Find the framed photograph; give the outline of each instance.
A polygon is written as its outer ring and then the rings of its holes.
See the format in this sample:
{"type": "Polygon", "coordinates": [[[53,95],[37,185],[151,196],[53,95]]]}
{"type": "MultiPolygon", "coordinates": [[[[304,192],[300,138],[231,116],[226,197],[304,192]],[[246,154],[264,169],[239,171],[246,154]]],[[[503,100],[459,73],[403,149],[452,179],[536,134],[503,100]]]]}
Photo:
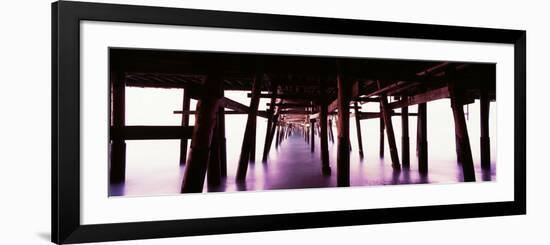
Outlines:
{"type": "Polygon", "coordinates": [[[526,214],[525,100],[526,72],[526,31],[469,27],[186,9],[61,1],[52,4],[52,241],[58,244],[356,225],[526,214]]]}

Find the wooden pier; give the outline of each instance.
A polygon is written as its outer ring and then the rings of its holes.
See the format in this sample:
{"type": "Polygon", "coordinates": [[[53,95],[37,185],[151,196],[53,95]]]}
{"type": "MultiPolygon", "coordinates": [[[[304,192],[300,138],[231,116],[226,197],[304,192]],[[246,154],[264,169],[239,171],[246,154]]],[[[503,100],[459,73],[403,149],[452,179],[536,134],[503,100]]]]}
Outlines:
{"type": "Polygon", "coordinates": [[[409,117],[416,117],[416,154],[419,173],[429,174],[429,157],[428,132],[430,124],[427,120],[429,102],[448,99],[454,120],[457,160],[462,169],[463,181],[476,181],[471,146],[464,110],[465,105],[480,101],[480,156],[482,169],[490,169],[489,107],[491,101],[495,101],[495,64],[353,58],[342,58],[249,54],[110,49],[111,126],[110,131],[110,184],[124,183],[126,168],[126,140],[180,139],[180,165],[185,168],[180,192],[202,192],[205,182],[210,186],[220,185],[227,175],[227,164],[237,165],[236,182],[246,182],[248,166],[256,161],[256,122],[258,117],[267,118],[266,134],[261,156],[262,164],[269,164],[269,155],[272,148],[277,148],[289,135],[298,134],[310,147],[311,153],[320,155],[319,177],[333,175],[330,165],[329,143],[337,143],[336,177],[338,186],[350,186],[350,154],[358,154],[362,158],[369,149],[363,139],[374,136],[361,133],[361,120],[376,119],[380,121],[380,157],[385,158],[384,145],[388,146],[393,171],[409,170],[411,162],[409,117]],[[181,126],[128,126],[125,122],[125,87],[177,89],[183,90],[182,110],[173,111],[181,116],[181,126]],[[243,122],[244,134],[238,162],[227,162],[225,117],[229,114],[247,114],[247,121],[243,122]],[[224,96],[224,90],[247,91],[250,103],[245,105],[224,96]],[[350,139],[350,115],[355,122],[357,139],[350,139]],[[394,130],[393,117],[401,119],[401,132],[394,130]],[[363,110],[365,103],[377,104],[378,111],[363,110]],[[259,110],[261,98],[268,99],[266,110],[259,110]],[[191,99],[197,100],[196,110],[189,109],[191,99]],[[189,114],[195,114],[194,126],[189,126],[189,114]],[[357,149],[351,149],[351,140],[357,140],[357,149]],[[396,137],[401,137],[401,148],[398,149],[396,137]],[[333,123],[338,130],[334,138],[333,123]]]}

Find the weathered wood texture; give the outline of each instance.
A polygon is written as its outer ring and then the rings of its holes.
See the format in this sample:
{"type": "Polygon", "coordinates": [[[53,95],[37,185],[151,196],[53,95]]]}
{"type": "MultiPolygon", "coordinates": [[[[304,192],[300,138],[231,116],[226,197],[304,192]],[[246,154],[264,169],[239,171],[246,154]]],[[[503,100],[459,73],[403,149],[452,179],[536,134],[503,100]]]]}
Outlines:
{"type": "Polygon", "coordinates": [[[461,101],[462,92],[460,88],[457,88],[455,84],[452,81],[449,85],[449,88],[451,100],[451,107],[453,112],[455,127],[455,133],[459,149],[457,156],[461,161],[462,168],[463,174],[463,178],[465,182],[475,181],[475,175],[471,150],[466,121],[464,114],[463,104],[459,101],[461,101]]]}
{"type": "Polygon", "coordinates": [[[356,125],[356,130],[359,152],[360,157],[363,158],[364,154],[363,151],[362,138],[361,129],[360,118],[359,113],[360,115],[359,106],[357,102],[355,102],[355,112],[354,116],[356,125]]]}
{"type": "Polygon", "coordinates": [[[213,73],[205,80],[204,88],[214,92],[208,96],[204,96],[198,100],[197,107],[198,112],[195,119],[195,123],[193,129],[193,133],[189,158],[186,165],[181,191],[183,193],[202,192],[208,163],[210,155],[210,148],[218,111],[219,104],[222,94],[218,93],[220,90],[221,79],[217,74],[213,73]]]}
{"type": "Polygon", "coordinates": [[[388,142],[392,164],[393,169],[400,170],[401,166],[399,161],[399,157],[396,144],[394,131],[393,128],[393,124],[391,120],[391,110],[388,105],[387,99],[388,98],[384,95],[379,96],[382,110],[383,118],[385,126],[388,142]]]}
{"type": "Polygon", "coordinates": [[[481,167],[486,170],[490,170],[491,155],[490,148],[489,125],[489,121],[490,103],[489,99],[488,90],[485,86],[482,86],[480,93],[480,145],[481,163],[481,167]]]}
{"type": "Polygon", "coordinates": [[[110,183],[121,183],[125,181],[126,159],[126,144],[124,139],[125,137],[124,133],[116,133],[118,132],[122,132],[125,126],[125,77],[123,72],[112,72],[110,75],[111,85],[112,107],[112,127],[110,131],[111,139],[111,155],[109,179],[110,183]]]}
{"type": "Polygon", "coordinates": [[[427,129],[427,103],[422,103],[418,105],[417,130],[417,148],[418,164],[419,172],[425,175],[428,171],[428,152],[427,129]]]}
{"type": "Polygon", "coordinates": [[[402,167],[406,169],[410,169],[410,152],[409,131],[409,118],[408,107],[402,107],[401,110],[401,118],[402,138],[402,142],[401,146],[402,150],[401,152],[402,158],[402,167]]]}
{"type": "MultiPolygon", "coordinates": [[[[188,137],[182,137],[180,141],[180,165],[185,165],[187,159],[188,137]]],[[[183,90],[183,94],[182,111],[189,111],[190,107],[190,96],[188,95],[188,91],[183,90]]],[[[189,114],[183,114],[182,112],[182,116],[181,125],[183,127],[189,126],[189,114]]]]}
{"type": "Polygon", "coordinates": [[[350,186],[350,157],[349,150],[350,152],[349,125],[349,107],[351,88],[351,84],[349,80],[342,76],[340,72],[337,74],[338,100],[338,119],[337,123],[338,127],[337,160],[337,186],[350,186]]]}
{"type": "Polygon", "coordinates": [[[253,95],[250,102],[249,112],[242,145],[241,150],[238,166],[236,180],[242,181],[246,179],[247,172],[249,160],[251,159],[252,151],[255,150],[255,133],[257,110],[259,105],[261,84],[262,83],[260,74],[255,76],[252,90],[253,95]]]}

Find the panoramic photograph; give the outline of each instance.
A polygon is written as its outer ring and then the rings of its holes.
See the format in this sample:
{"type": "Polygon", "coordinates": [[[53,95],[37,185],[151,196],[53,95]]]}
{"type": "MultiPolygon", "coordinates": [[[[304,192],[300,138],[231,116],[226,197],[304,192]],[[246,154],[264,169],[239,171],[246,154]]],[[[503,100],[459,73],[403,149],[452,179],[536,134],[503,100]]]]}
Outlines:
{"type": "Polygon", "coordinates": [[[110,123],[109,130],[109,196],[147,196],[218,192],[262,191],[311,188],[378,187],[390,185],[433,184],[496,181],[496,116],[496,64],[453,61],[318,56],[115,48],[111,47],[109,52],[110,123]]]}

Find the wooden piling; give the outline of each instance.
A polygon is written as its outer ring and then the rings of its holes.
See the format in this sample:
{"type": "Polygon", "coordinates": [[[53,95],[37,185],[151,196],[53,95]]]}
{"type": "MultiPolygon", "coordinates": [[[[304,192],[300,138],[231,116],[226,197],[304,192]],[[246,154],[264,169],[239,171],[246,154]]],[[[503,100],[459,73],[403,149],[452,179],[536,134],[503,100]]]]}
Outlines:
{"type": "Polygon", "coordinates": [[[381,108],[382,108],[382,115],[384,122],[389,146],[391,161],[392,159],[392,165],[393,169],[397,170],[401,169],[395,138],[392,121],[391,120],[392,108],[391,110],[388,106],[387,96],[383,95],[379,95],[381,108]]]}
{"type": "MultiPolygon", "coordinates": [[[[402,164],[403,168],[408,169],[410,168],[410,152],[409,131],[409,122],[408,107],[406,106],[402,108],[401,107],[401,111],[402,133],[402,164]]],[[[406,100],[406,97],[402,98],[406,100]]]]}
{"type": "Polygon", "coordinates": [[[462,101],[464,100],[462,92],[460,88],[457,88],[454,82],[449,82],[449,92],[451,100],[451,106],[453,113],[455,125],[455,132],[456,138],[458,142],[460,151],[457,155],[457,158],[460,158],[463,172],[463,178],[465,182],[475,181],[475,175],[471,150],[467,128],[462,101]]]}
{"type": "MultiPolygon", "coordinates": [[[[180,141],[180,166],[185,165],[187,158],[188,139],[183,137],[180,141]]],[[[189,91],[185,90],[184,89],[183,94],[182,111],[189,111],[190,107],[190,100],[189,91]]],[[[185,127],[185,126],[189,126],[189,114],[187,113],[182,113],[182,116],[181,125],[185,127]]]]}
{"type": "MultiPolygon", "coordinates": [[[[221,175],[220,152],[220,143],[219,139],[220,137],[219,132],[220,134],[219,126],[220,128],[219,121],[216,117],[216,124],[214,129],[210,146],[210,153],[208,161],[207,172],[207,182],[209,186],[218,186],[221,182],[221,175]]],[[[219,112],[218,114],[219,117],[219,112]]],[[[219,111],[219,107],[218,110],[219,111]]]]}
{"type": "Polygon", "coordinates": [[[349,134],[349,107],[351,92],[351,85],[350,81],[345,81],[345,80],[341,73],[339,64],[338,63],[337,82],[338,94],[337,98],[338,102],[338,119],[337,124],[338,132],[337,155],[337,186],[341,187],[344,186],[350,186],[350,164],[349,141],[350,143],[349,134]]]}
{"type": "MultiPolygon", "coordinates": [[[[185,170],[183,182],[181,190],[182,193],[202,192],[208,163],[210,154],[210,147],[211,143],[217,116],[220,98],[222,97],[220,93],[206,93],[198,100],[196,112],[190,151],[185,170]]],[[[211,73],[204,82],[203,89],[206,91],[220,91],[221,77],[216,73],[211,73]]]]}
{"type": "Polygon", "coordinates": [[[220,167],[220,174],[223,178],[227,176],[227,152],[226,147],[225,126],[225,108],[220,106],[218,110],[218,115],[217,119],[219,127],[218,128],[219,149],[220,167]]]}
{"type": "Polygon", "coordinates": [[[490,104],[488,90],[486,85],[482,85],[480,92],[480,143],[481,165],[482,169],[489,170],[490,168],[491,155],[490,150],[489,124],[489,118],[490,104]]]}
{"type": "Polygon", "coordinates": [[[310,138],[311,144],[310,143],[311,149],[312,154],[314,152],[315,144],[315,132],[314,134],[315,128],[315,121],[317,120],[313,119],[310,119],[310,127],[311,133],[310,131],[311,140],[310,138]]]}
{"type": "Polygon", "coordinates": [[[266,162],[267,160],[267,156],[268,156],[271,145],[272,137],[271,138],[272,132],[272,130],[275,119],[275,109],[276,101],[277,87],[273,81],[272,84],[271,93],[275,95],[275,96],[271,98],[271,101],[270,106],[268,110],[268,120],[266,129],[266,133],[263,152],[262,158],[262,162],[266,162]]]}
{"type": "Polygon", "coordinates": [[[334,143],[334,136],[332,126],[332,121],[330,118],[328,121],[328,129],[330,137],[331,142],[334,143]]]}
{"type": "Polygon", "coordinates": [[[255,149],[255,133],[256,119],[260,97],[261,87],[261,79],[262,79],[260,75],[256,75],[253,82],[252,89],[252,96],[250,104],[250,110],[248,114],[247,122],[240,155],[236,179],[239,181],[245,180],[249,161],[252,157],[252,153],[255,149]]]}
{"type": "Polygon", "coordinates": [[[280,137],[280,127],[281,127],[279,122],[275,122],[276,124],[277,129],[275,137],[276,137],[275,148],[278,149],[280,137]]]}
{"type": "MultiPolygon", "coordinates": [[[[384,134],[385,129],[384,120],[382,116],[381,116],[379,120],[380,131],[379,136],[380,134],[379,141],[379,156],[380,158],[384,158],[384,137],[385,137],[384,134]]],[[[382,114],[382,109],[380,105],[380,111],[382,114]]]]}
{"type": "Polygon", "coordinates": [[[359,106],[357,102],[357,100],[354,104],[355,106],[354,111],[355,109],[355,116],[354,114],[356,124],[357,138],[358,142],[359,154],[362,159],[363,157],[363,149],[362,140],[361,129],[359,111],[359,106]]]}
{"type": "Polygon", "coordinates": [[[109,180],[111,184],[122,183],[125,181],[126,159],[126,145],[124,137],[125,117],[125,94],[126,80],[123,72],[112,72],[110,75],[111,84],[112,104],[113,111],[112,116],[113,132],[111,132],[112,137],[111,146],[111,156],[109,180]]]}
{"type": "Polygon", "coordinates": [[[417,148],[418,164],[419,172],[423,174],[427,174],[428,170],[428,153],[427,130],[427,104],[425,103],[418,104],[417,128],[417,148]]]}
{"type": "Polygon", "coordinates": [[[328,138],[328,127],[327,122],[328,106],[325,102],[321,105],[320,116],[320,139],[322,167],[322,174],[326,176],[330,175],[331,174],[331,170],[329,161],[328,138]]]}

